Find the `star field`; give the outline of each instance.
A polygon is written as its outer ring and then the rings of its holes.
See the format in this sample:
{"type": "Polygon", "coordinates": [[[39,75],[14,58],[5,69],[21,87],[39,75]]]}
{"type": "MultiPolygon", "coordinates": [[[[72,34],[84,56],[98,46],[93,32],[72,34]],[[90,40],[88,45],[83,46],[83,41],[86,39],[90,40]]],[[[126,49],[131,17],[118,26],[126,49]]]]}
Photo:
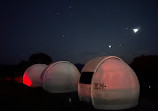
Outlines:
{"type": "Polygon", "coordinates": [[[74,63],[86,63],[90,59],[97,56],[103,56],[114,55],[120,57],[127,62],[131,62],[134,57],[142,55],[154,55],[158,54],[157,38],[158,34],[156,30],[158,25],[158,10],[157,6],[158,4],[154,1],[149,0],[145,1],[141,1],[131,0],[127,1],[115,0],[104,0],[106,1],[98,0],[83,0],[79,1],[75,0],[64,0],[42,1],[10,1],[1,1],[0,10],[2,11],[1,18],[1,24],[0,22],[1,29],[0,33],[1,39],[0,49],[2,53],[1,52],[0,58],[1,64],[14,64],[27,59],[30,55],[34,53],[41,52],[45,53],[52,57],[53,61],[63,60],[67,60],[74,63]]]}

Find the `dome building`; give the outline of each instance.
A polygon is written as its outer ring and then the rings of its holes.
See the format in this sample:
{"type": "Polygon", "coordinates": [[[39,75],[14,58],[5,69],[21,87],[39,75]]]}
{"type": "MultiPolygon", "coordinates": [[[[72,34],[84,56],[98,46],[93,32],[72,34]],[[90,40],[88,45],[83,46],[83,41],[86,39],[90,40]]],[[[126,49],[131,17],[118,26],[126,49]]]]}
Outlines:
{"type": "Polygon", "coordinates": [[[123,60],[118,57],[114,56],[110,56],[106,57],[97,57],[88,61],[86,65],[82,68],[80,80],[78,84],[78,94],[81,101],[85,101],[92,102],[94,108],[104,110],[117,110],[128,109],[134,107],[138,104],[139,94],[140,88],[138,79],[135,73],[130,66],[123,61],[123,60]]]}
{"type": "Polygon", "coordinates": [[[44,64],[36,64],[32,65],[26,69],[26,70],[23,75],[23,84],[24,84],[30,87],[42,87],[42,82],[40,78],[41,75],[43,71],[46,67],[48,65],[44,64]]]}

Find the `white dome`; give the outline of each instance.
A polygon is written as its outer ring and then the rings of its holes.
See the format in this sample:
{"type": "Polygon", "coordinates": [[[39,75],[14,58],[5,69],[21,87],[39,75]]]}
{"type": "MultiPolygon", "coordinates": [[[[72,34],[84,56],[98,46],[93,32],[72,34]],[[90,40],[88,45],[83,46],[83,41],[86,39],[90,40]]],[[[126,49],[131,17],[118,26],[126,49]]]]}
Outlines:
{"type": "Polygon", "coordinates": [[[23,84],[24,84],[31,87],[41,87],[42,86],[42,82],[40,78],[42,72],[46,67],[48,65],[44,64],[35,64],[31,66],[27,68],[28,69],[24,72],[23,79],[23,84]]]}
{"type": "Polygon", "coordinates": [[[43,88],[49,92],[56,93],[64,93],[77,91],[77,85],[80,77],[80,73],[76,67],[76,65],[75,67],[72,63],[65,61],[61,61],[53,63],[46,67],[46,68],[43,72],[41,76],[43,83],[43,88]]]}
{"type": "MultiPolygon", "coordinates": [[[[87,71],[93,72],[91,79],[91,83],[88,88],[89,94],[92,101],[93,106],[97,109],[110,110],[115,110],[126,109],[134,107],[138,104],[139,92],[139,83],[136,75],[134,72],[124,61],[117,57],[113,56],[108,56],[110,57],[100,57],[90,60],[85,66],[82,71],[82,73],[89,72],[87,71]]],[[[80,96],[83,100],[86,99],[82,96],[84,91],[83,89],[84,85],[84,84],[80,83],[79,83],[78,87],[80,91],[78,92],[82,92],[81,94],[79,93],[79,98],[80,96]]],[[[87,84],[86,83],[85,86],[87,86],[87,84]]]]}
{"type": "Polygon", "coordinates": [[[94,71],[97,66],[105,57],[105,56],[101,57],[97,57],[92,59],[88,61],[82,69],[81,72],[80,82],[78,84],[78,93],[80,101],[85,101],[91,103],[91,80],[94,73],[94,71]]]}

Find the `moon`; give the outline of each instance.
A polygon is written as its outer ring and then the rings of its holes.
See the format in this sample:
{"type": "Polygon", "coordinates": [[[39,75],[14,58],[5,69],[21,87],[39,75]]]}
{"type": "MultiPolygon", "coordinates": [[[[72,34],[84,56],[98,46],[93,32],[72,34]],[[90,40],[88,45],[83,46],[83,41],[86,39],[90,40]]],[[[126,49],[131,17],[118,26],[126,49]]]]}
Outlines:
{"type": "Polygon", "coordinates": [[[136,33],[140,30],[138,28],[134,28],[133,31],[135,33],[136,33]]]}
{"type": "Polygon", "coordinates": [[[132,30],[134,33],[138,33],[140,31],[140,27],[134,27],[136,28],[132,28],[132,30]]]}

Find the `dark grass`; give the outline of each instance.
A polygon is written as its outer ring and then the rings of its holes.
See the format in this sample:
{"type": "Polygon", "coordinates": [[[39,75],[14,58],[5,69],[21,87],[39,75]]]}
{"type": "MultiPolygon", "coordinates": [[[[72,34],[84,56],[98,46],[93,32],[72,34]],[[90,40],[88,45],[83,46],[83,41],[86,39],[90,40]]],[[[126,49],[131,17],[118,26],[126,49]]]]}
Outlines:
{"type": "MultiPolygon", "coordinates": [[[[10,81],[11,82],[2,81],[1,79],[0,86],[0,100],[1,108],[2,108],[6,111],[16,110],[21,111],[66,111],[64,110],[71,111],[103,111],[101,110],[95,109],[91,104],[81,101],[80,102],[77,93],[77,92],[61,94],[56,94],[50,93],[46,91],[41,88],[31,88],[22,84],[17,83],[10,81]],[[71,101],[70,99],[71,97],[71,101]]],[[[143,111],[158,110],[158,98],[157,94],[153,93],[149,91],[150,92],[141,92],[141,94],[139,100],[139,104],[135,107],[130,109],[122,110],[123,111],[143,111]]]]}

